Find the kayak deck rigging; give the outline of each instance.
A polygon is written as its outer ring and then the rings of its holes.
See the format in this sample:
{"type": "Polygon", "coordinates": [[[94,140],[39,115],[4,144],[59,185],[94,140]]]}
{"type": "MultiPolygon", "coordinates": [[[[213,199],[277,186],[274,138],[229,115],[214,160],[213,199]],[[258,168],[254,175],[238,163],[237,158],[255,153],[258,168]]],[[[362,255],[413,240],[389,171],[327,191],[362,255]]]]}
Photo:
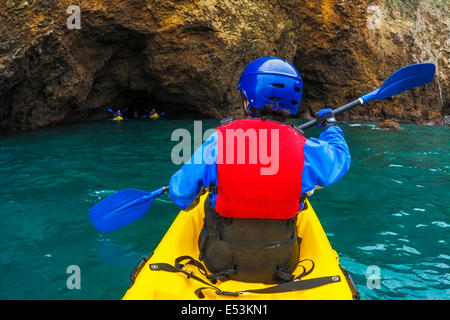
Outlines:
{"type": "MultiPolygon", "coordinates": [[[[150,268],[160,264],[175,265],[175,261],[178,257],[187,256],[199,259],[198,237],[203,225],[204,211],[204,202],[208,194],[204,194],[200,198],[198,205],[189,211],[181,211],[151,256],[141,261],[134,271],[131,277],[132,282],[123,299],[139,300],[143,299],[156,300],[160,299],[167,300],[190,300],[202,298],[211,299],[245,299],[257,300],[261,299],[300,300],[334,300],[359,299],[359,294],[349,274],[340,267],[338,254],[332,248],[324,231],[313,209],[306,199],[307,208],[299,213],[297,224],[299,235],[302,239],[300,250],[300,262],[293,274],[297,276],[311,269],[311,259],[315,265],[312,271],[304,276],[301,280],[338,277],[338,281],[319,286],[311,289],[271,293],[269,288],[276,286],[272,284],[249,283],[230,280],[223,282],[219,281],[211,286],[219,290],[202,290],[200,296],[195,293],[198,289],[206,285],[179,272],[155,271],[150,268]],[[268,291],[264,294],[245,291],[268,291]],[[220,294],[220,292],[229,293],[243,292],[240,294],[220,294]]],[[[211,283],[207,278],[195,265],[185,264],[182,269],[186,274],[191,274],[207,283],[211,283]]]]}

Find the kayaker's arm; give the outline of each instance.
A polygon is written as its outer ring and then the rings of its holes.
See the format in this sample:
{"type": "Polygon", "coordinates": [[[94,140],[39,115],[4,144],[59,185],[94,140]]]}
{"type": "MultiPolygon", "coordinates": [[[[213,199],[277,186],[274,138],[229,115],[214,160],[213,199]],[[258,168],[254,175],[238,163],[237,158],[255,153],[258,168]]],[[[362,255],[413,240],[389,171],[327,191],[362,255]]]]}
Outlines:
{"type": "Polygon", "coordinates": [[[202,187],[207,187],[212,184],[217,185],[217,168],[216,164],[217,146],[217,133],[214,133],[208,140],[203,143],[202,147],[198,148],[187,163],[172,176],[170,180],[170,195],[173,201],[184,211],[195,199],[201,190],[202,187]],[[196,164],[194,159],[202,163],[196,164]]]}
{"type": "Polygon", "coordinates": [[[349,150],[342,131],[338,126],[332,126],[321,133],[319,139],[311,138],[306,141],[304,149],[305,160],[302,177],[302,194],[313,190],[317,186],[324,187],[336,182],[349,170],[351,159],[349,150]]]}

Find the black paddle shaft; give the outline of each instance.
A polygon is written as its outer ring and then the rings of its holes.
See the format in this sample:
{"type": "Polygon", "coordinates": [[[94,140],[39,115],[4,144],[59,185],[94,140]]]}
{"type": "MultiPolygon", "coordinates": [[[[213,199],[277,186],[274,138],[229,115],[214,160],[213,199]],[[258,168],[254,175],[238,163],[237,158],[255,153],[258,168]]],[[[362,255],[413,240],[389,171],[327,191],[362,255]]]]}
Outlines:
{"type": "MultiPolygon", "coordinates": [[[[343,106],[332,111],[333,115],[337,115],[342,113],[347,110],[364,103],[365,102],[361,99],[363,98],[360,98],[343,106]]],[[[297,127],[297,129],[304,130],[314,126],[315,124],[316,126],[317,120],[315,119],[312,120],[302,125],[297,127]]]]}

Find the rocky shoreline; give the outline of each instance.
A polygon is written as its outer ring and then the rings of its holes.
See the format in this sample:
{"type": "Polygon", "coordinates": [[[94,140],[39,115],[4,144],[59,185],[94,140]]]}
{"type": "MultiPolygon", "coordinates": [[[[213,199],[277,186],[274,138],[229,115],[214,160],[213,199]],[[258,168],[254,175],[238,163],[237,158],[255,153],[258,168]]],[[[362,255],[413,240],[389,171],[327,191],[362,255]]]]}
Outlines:
{"type": "Polygon", "coordinates": [[[340,0],[320,1],[231,0],[169,1],[105,1],[7,0],[0,3],[0,132],[18,131],[68,123],[109,118],[108,107],[132,106],[140,109],[155,105],[172,115],[195,115],[220,118],[236,114],[240,108],[236,86],[240,73],[248,62],[260,56],[273,55],[292,61],[301,73],[304,80],[304,97],[298,118],[309,119],[319,108],[338,107],[379,86],[390,73],[405,65],[421,62],[434,62],[438,68],[435,80],[427,86],[409,91],[391,99],[356,108],[343,116],[342,120],[378,121],[391,118],[398,122],[442,125],[444,116],[450,114],[449,84],[450,68],[450,13],[445,1],[424,0],[411,7],[396,7],[393,1],[344,1],[340,0]],[[72,4],[80,8],[80,29],[69,28],[68,21],[77,12],[68,10],[72,4]]]}

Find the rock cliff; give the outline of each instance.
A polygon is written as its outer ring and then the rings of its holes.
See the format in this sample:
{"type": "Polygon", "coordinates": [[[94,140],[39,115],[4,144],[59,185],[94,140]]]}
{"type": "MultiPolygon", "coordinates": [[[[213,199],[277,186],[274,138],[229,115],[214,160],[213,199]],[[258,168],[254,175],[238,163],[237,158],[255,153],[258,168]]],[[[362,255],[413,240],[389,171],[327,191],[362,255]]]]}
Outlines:
{"type": "Polygon", "coordinates": [[[14,131],[72,122],[105,119],[109,117],[107,108],[127,107],[140,109],[155,106],[173,115],[186,115],[222,117],[239,113],[240,108],[236,85],[244,66],[257,57],[269,55],[279,56],[293,62],[304,78],[304,96],[299,117],[310,118],[319,108],[340,106],[379,86],[388,75],[402,66],[418,62],[435,62],[438,67],[437,77],[431,84],[385,101],[358,108],[344,115],[344,119],[375,120],[390,118],[403,122],[442,124],[442,115],[450,113],[449,95],[450,15],[448,0],[399,1],[395,0],[364,1],[360,0],[159,0],[149,1],[139,0],[117,1],[90,0],[80,1],[32,0],[24,1],[0,0],[0,131],[14,131]],[[79,13],[72,6],[79,6],[79,13]]]}

